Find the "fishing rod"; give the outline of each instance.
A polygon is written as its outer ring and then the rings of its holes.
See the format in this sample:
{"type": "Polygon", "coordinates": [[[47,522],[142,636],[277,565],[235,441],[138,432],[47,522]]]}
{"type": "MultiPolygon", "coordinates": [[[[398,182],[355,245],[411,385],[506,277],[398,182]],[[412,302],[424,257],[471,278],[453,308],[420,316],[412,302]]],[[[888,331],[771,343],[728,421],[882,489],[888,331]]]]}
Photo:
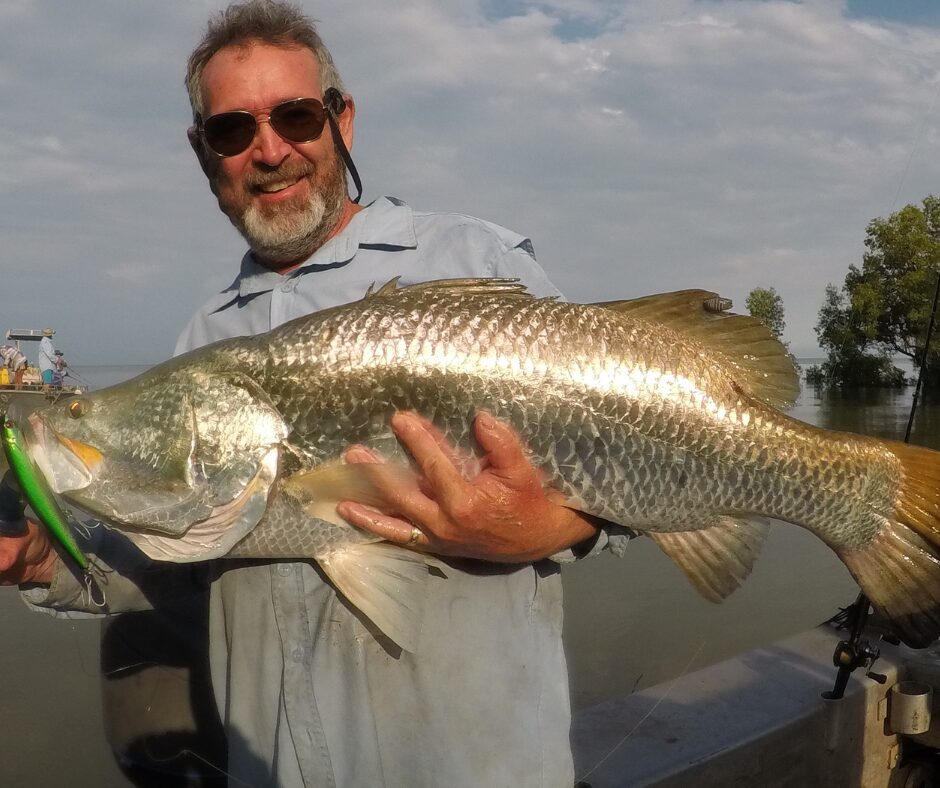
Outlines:
{"type": "Polygon", "coordinates": [[[71,367],[67,367],[63,373],[63,377],[68,377],[77,380],[79,384],[84,386],[89,389],[91,386],[90,382],[77,372],[71,367]]]}
{"type": "MultiPolygon", "coordinates": [[[[844,613],[844,621],[851,621],[851,633],[849,638],[838,643],[833,655],[833,663],[838,669],[833,690],[823,693],[824,697],[831,700],[842,699],[850,677],[856,669],[864,667],[870,668],[880,655],[880,650],[866,639],[862,639],[862,633],[871,609],[870,600],[862,591],[856,600],[844,613]]],[[[934,327],[940,293],[940,272],[938,272],[931,311],[907,425],[903,442],[909,444],[911,434],[934,327]]],[[[885,676],[869,672],[868,676],[882,683],[885,681],[885,676]]],[[[899,642],[892,636],[882,635],[882,639],[895,643],[899,642]]]]}

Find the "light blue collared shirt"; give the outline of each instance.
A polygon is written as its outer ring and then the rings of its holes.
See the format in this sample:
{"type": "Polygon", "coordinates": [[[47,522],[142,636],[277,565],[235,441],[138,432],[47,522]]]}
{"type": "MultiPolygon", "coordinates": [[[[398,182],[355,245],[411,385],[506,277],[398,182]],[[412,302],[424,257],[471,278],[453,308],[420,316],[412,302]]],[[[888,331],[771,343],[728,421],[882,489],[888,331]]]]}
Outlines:
{"type": "Polygon", "coordinates": [[[519,277],[536,296],[560,295],[535,261],[531,242],[525,237],[494,224],[463,215],[417,212],[397,199],[383,197],[355,215],[342,233],[326,242],[307,262],[284,276],[257,264],[249,251],[243,258],[240,272],[233,282],[204,306],[181,335],[175,352],[180,353],[219,339],[240,335],[261,333],[301,315],[361,298],[372,284],[379,286],[398,276],[401,285],[437,279],[469,277],[519,277]]]}
{"type": "MultiPolygon", "coordinates": [[[[434,576],[417,654],[390,655],[369,633],[309,561],[241,567],[224,573],[210,589],[210,649],[216,698],[231,739],[248,746],[230,753],[229,770],[245,782],[267,784],[273,774],[279,785],[337,786],[571,786],[573,774],[568,736],[570,720],[566,665],[561,643],[561,577],[553,564],[507,568],[464,562],[439,563],[443,577],[434,576]]],[[[465,215],[416,212],[399,200],[383,197],[367,207],[301,266],[285,276],[261,267],[246,253],[235,281],[200,310],[179,339],[178,353],[219,339],[262,332],[303,314],[362,298],[369,286],[400,277],[400,284],[456,277],[518,277],[537,295],[559,295],[535,261],[530,240],[503,228],[465,215]]]]}
{"type": "MultiPolygon", "coordinates": [[[[240,784],[294,786],[515,786],[572,786],[574,778],[569,739],[570,713],[566,662],[562,647],[562,592],[558,564],[548,561],[519,566],[431,558],[432,573],[419,643],[414,654],[390,652],[377,640],[310,561],[262,562],[217,561],[210,588],[209,647],[214,689],[229,742],[229,772],[240,784]]],[[[303,314],[361,298],[369,286],[400,277],[403,284],[449,277],[517,277],[536,295],[559,295],[535,261],[530,240],[501,227],[463,215],[417,212],[395,198],[381,198],[354,216],[346,228],[300,267],[283,276],[262,267],[247,253],[235,280],[200,309],[178,340],[177,353],[228,337],[263,332],[303,314]]],[[[80,588],[60,571],[49,592],[29,592],[26,597],[36,604],[76,608],[80,588]]],[[[141,591],[119,574],[108,586],[108,602],[113,611],[147,606],[141,591]]],[[[610,546],[622,546],[625,537],[610,537],[610,546]]],[[[602,533],[593,550],[609,543],[602,533]]]]}

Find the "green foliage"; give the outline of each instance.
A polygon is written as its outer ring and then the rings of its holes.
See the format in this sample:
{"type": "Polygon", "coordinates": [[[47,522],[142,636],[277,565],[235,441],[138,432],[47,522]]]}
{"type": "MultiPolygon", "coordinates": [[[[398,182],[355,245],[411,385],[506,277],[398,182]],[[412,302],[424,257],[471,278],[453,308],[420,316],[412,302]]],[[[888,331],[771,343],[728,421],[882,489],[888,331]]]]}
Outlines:
{"type": "Polygon", "coordinates": [[[829,386],[841,388],[850,388],[866,386],[901,387],[908,383],[902,371],[893,365],[889,357],[862,354],[853,358],[845,356],[836,359],[830,358],[820,365],[813,365],[806,370],[805,377],[807,383],[819,386],[829,386]]]}
{"type": "Polygon", "coordinates": [[[785,327],[784,308],[782,299],[774,287],[762,288],[758,287],[751,290],[746,299],[746,307],[750,315],[756,318],[773,333],[776,338],[782,341],[782,337],[785,327]]]}
{"type": "MultiPolygon", "coordinates": [[[[835,385],[904,385],[904,375],[889,360],[896,355],[905,355],[920,364],[940,262],[940,199],[929,195],[920,207],[909,204],[886,219],[873,219],[867,227],[862,267],[851,265],[841,290],[829,284],[815,329],[821,346],[828,356],[822,367],[810,369],[807,380],[835,385]]],[[[940,343],[932,341],[925,382],[928,387],[940,388],[940,343]]]]}

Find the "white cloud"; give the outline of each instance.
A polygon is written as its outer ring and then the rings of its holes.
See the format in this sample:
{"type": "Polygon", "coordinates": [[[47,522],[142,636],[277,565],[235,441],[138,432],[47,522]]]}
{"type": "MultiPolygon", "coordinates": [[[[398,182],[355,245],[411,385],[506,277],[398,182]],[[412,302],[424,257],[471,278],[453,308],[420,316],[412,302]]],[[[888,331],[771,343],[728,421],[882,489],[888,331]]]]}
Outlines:
{"type": "MultiPolygon", "coordinates": [[[[860,262],[866,222],[937,190],[940,29],[849,19],[842,1],[657,0],[515,3],[500,13],[494,2],[417,0],[394,12],[384,1],[364,0],[311,7],[358,104],[355,156],[364,180],[366,199],[394,193],[420,208],[473,212],[531,235],[548,274],[575,300],[595,300],[693,286],[717,288],[742,305],[751,286],[775,286],[785,300],[789,339],[797,353],[813,350],[815,317],[827,281],[841,282],[849,264],[860,262]]],[[[7,103],[0,138],[0,183],[9,196],[0,225],[5,251],[4,295],[16,299],[26,325],[44,284],[53,283],[56,323],[75,360],[87,346],[114,360],[154,360],[168,355],[180,325],[201,299],[230,282],[242,250],[241,240],[217,210],[184,140],[188,111],[182,83],[184,60],[216,3],[125,4],[93,0],[80,4],[21,2],[2,11],[19,15],[0,76],[7,103]],[[112,330],[122,314],[128,317],[127,331],[112,330]]]]}

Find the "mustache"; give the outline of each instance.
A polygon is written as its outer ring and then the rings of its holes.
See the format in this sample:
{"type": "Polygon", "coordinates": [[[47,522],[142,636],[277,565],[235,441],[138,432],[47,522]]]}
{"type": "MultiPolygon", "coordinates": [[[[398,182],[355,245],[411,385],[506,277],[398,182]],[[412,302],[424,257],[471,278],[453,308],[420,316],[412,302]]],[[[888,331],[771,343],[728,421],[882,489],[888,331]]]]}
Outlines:
{"type": "Polygon", "coordinates": [[[244,177],[244,185],[250,189],[256,188],[286,180],[296,180],[314,175],[316,170],[312,164],[290,163],[281,165],[276,168],[264,171],[250,171],[244,177]]]}

